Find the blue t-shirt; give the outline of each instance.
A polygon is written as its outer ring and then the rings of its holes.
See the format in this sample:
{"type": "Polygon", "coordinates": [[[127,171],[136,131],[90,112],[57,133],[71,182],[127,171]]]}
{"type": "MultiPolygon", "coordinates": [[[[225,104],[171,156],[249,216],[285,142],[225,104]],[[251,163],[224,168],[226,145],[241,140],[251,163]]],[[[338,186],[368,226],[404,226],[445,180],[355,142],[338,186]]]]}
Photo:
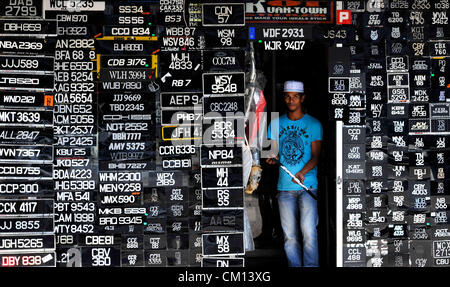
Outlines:
{"type": "MultiPolygon", "coordinates": [[[[311,142],[319,140],[322,140],[323,132],[321,123],[315,118],[306,113],[301,119],[294,121],[291,120],[285,115],[273,120],[268,127],[268,138],[278,142],[280,162],[294,175],[302,169],[311,158],[311,142]]],[[[292,182],[292,178],[280,167],[279,171],[278,190],[284,191],[291,190],[302,190],[303,188],[296,183],[292,182]]],[[[317,165],[305,175],[304,184],[311,189],[316,189],[318,185],[317,174],[317,165]]]]}

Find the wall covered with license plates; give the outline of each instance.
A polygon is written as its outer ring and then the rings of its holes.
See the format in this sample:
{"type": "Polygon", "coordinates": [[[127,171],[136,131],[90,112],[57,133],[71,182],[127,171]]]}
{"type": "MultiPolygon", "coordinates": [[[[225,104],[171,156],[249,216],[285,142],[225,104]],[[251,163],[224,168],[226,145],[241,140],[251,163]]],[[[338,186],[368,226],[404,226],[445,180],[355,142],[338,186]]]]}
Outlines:
{"type": "Polygon", "coordinates": [[[128,1],[54,0],[3,0],[0,7],[0,266],[120,267],[135,266],[245,266],[244,229],[244,150],[247,144],[245,127],[248,117],[252,45],[262,47],[266,51],[300,51],[315,41],[328,46],[328,119],[336,122],[336,186],[327,191],[337,193],[336,236],[337,266],[450,266],[449,202],[450,198],[449,140],[450,128],[450,30],[448,22],[450,4],[448,0],[292,1],[247,0],[170,0],[128,1]]]}

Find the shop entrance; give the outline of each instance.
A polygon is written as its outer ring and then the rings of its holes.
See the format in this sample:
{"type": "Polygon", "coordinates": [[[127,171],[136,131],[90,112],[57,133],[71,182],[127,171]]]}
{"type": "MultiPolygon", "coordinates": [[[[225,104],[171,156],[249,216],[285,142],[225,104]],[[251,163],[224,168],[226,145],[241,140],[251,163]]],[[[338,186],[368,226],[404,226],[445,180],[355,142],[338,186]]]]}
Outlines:
{"type": "MultiPolygon", "coordinates": [[[[278,112],[280,116],[286,112],[285,104],[283,98],[283,85],[286,80],[295,80],[304,81],[306,97],[305,103],[306,112],[320,121],[323,128],[323,137],[321,154],[318,166],[319,196],[318,202],[319,212],[319,242],[320,266],[335,266],[335,243],[336,237],[335,210],[336,200],[335,175],[336,163],[335,122],[328,121],[328,46],[321,43],[307,42],[303,51],[264,51],[264,45],[255,43],[256,68],[263,73],[267,81],[264,90],[264,94],[267,102],[268,122],[278,115],[272,113],[278,112]]],[[[257,227],[261,231],[255,239],[256,251],[246,253],[246,267],[261,266],[268,262],[272,264],[276,262],[287,265],[283,248],[283,235],[280,225],[277,201],[275,197],[278,177],[278,167],[266,164],[263,158],[261,162],[263,170],[259,187],[252,196],[257,197],[259,206],[260,216],[249,216],[253,227],[257,227]]]]}

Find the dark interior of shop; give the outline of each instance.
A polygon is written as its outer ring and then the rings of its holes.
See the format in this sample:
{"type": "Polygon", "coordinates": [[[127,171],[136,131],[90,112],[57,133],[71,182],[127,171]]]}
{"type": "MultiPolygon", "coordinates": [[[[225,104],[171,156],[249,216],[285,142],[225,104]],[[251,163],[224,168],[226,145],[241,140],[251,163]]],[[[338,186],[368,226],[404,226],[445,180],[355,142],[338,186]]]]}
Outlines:
{"type": "MultiPolygon", "coordinates": [[[[262,71],[267,81],[263,91],[267,102],[268,124],[270,120],[271,112],[279,112],[281,116],[286,110],[283,98],[283,83],[287,80],[298,80],[304,82],[306,98],[305,102],[306,112],[319,120],[323,128],[323,137],[321,153],[318,168],[319,193],[318,198],[319,220],[318,230],[319,238],[319,250],[320,266],[334,266],[335,258],[335,242],[336,238],[335,209],[336,196],[335,179],[335,156],[336,152],[335,137],[335,123],[328,120],[327,102],[328,52],[327,46],[317,43],[307,42],[303,51],[265,51],[262,44],[255,44],[256,69],[262,71]]],[[[258,188],[251,196],[257,197],[261,218],[262,227],[260,235],[254,238],[256,250],[246,254],[246,267],[252,267],[262,266],[266,264],[279,264],[287,267],[283,246],[283,236],[280,224],[278,206],[275,196],[278,177],[278,167],[267,164],[263,158],[261,162],[263,170],[261,180],[258,188]]]]}

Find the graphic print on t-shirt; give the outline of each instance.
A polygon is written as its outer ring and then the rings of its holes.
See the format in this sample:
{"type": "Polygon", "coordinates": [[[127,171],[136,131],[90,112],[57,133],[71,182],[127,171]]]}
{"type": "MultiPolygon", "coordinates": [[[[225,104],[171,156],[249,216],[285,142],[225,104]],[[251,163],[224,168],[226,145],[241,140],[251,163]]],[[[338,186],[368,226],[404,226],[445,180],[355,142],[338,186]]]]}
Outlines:
{"type": "Polygon", "coordinates": [[[304,144],[302,138],[302,136],[306,138],[308,137],[304,129],[294,125],[289,125],[280,131],[281,144],[280,153],[281,151],[282,162],[288,165],[297,165],[303,161],[304,149],[304,144]]]}

